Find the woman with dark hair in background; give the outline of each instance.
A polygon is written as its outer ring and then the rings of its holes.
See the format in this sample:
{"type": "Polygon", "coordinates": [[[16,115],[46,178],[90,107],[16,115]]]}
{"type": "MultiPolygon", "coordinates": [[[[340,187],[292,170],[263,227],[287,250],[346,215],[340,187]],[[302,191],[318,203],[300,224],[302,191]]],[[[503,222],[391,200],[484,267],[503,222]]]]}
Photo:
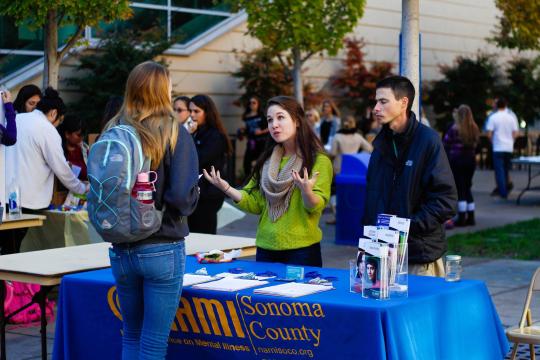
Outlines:
{"type": "Polygon", "coordinates": [[[323,101],[322,106],[321,120],[320,127],[320,138],[324,146],[328,151],[333,139],[340,126],[341,121],[339,117],[340,115],[338,108],[332,100],[328,99],[323,101]]]}
{"type": "Polygon", "coordinates": [[[247,139],[247,143],[243,163],[244,177],[247,178],[251,172],[253,163],[260,155],[264,149],[265,143],[268,137],[268,131],[267,124],[262,112],[260,101],[257,97],[251,95],[242,118],[246,126],[238,130],[240,135],[246,135],[247,139]]]}
{"type": "Polygon", "coordinates": [[[72,167],[73,170],[75,166],[81,169],[77,177],[83,181],[88,181],[87,172],[87,159],[89,150],[89,146],[83,141],[84,133],[84,127],[82,121],[73,115],[71,114],[66,115],[63,123],[57,128],[62,138],[62,145],[65,157],[72,167]]]}
{"type": "Polygon", "coordinates": [[[279,96],[269,100],[266,113],[270,138],[263,153],[257,161],[248,184],[240,191],[236,190],[225,180],[221,178],[219,170],[212,168],[209,174],[205,168],[203,172],[206,179],[235,201],[238,207],[248,212],[260,215],[256,238],[257,252],[256,261],[278,262],[301,265],[322,266],[322,260],[320,242],[322,238],[322,232],[318,225],[322,212],[330,197],[330,186],[332,179],[332,164],[306,118],[301,106],[293,97],[279,96]]]}
{"type": "Polygon", "coordinates": [[[40,89],[36,85],[30,84],[22,87],[19,91],[13,105],[17,113],[23,113],[32,112],[36,107],[42,97],[42,93],[40,89]]]}
{"type": "Polygon", "coordinates": [[[458,226],[475,225],[475,219],[474,215],[475,207],[472,191],[472,181],[476,165],[475,152],[476,146],[479,140],[480,131],[474,120],[470,107],[466,105],[460,105],[454,114],[455,121],[444,137],[443,143],[447,152],[450,164],[454,177],[458,193],[458,218],[454,225],[458,226]]]}
{"type": "Polygon", "coordinates": [[[197,125],[191,118],[190,113],[189,106],[190,98],[186,96],[177,96],[173,101],[173,109],[180,124],[184,126],[189,133],[191,134],[196,131],[197,125]]]}
{"type": "MultiPolygon", "coordinates": [[[[223,173],[228,155],[232,154],[232,146],[221,118],[214,103],[210,97],[206,95],[197,95],[190,99],[189,107],[192,120],[197,123],[197,130],[193,133],[193,137],[198,154],[199,166],[199,173],[202,173],[202,169],[209,169],[213,167],[223,173]]],[[[200,197],[196,210],[188,219],[189,228],[191,232],[214,234],[217,232],[217,213],[221,207],[224,201],[224,194],[209,183],[206,179],[202,178],[199,183],[200,189],[200,197]]]]}

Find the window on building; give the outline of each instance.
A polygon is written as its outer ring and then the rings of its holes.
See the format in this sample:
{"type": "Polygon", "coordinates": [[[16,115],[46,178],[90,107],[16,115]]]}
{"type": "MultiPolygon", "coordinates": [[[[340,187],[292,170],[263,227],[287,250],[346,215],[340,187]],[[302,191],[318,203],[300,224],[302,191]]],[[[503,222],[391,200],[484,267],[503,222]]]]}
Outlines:
{"type": "MultiPolygon", "coordinates": [[[[161,30],[162,36],[172,39],[179,44],[185,44],[199,36],[233,15],[230,11],[230,7],[225,1],[205,0],[147,0],[133,2],[129,5],[133,8],[133,17],[125,21],[119,21],[109,24],[102,23],[86,32],[87,40],[100,39],[106,37],[109,32],[120,32],[126,30],[146,30],[157,27],[161,30]]],[[[0,46],[0,80],[13,73],[43,58],[43,36],[42,31],[34,31],[25,26],[16,26],[13,20],[4,16],[0,16],[0,46]]],[[[66,26],[59,30],[59,42],[63,43],[75,30],[73,26],[66,26]]]]}

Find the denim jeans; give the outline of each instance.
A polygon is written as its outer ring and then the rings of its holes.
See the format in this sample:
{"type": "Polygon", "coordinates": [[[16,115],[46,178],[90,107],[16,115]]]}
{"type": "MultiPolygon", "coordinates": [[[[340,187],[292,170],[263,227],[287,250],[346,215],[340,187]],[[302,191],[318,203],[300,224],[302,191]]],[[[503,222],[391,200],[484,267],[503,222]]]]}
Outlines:
{"type": "Polygon", "coordinates": [[[153,359],[164,359],[167,352],[168,340],[170,329],[178,307],[182,288],[183,275],[185,270],[185,246],[184,241],[170,243],[146,244],[138,246],[115,245],[109,250],[112,272],[116,282],[123,322],[122,355],[122,360],[153,359]]]}
{"type": "Polygon", "coordinates": [[[493,152],[493,164],[497,186],[501,197],[506,198],[508,194],[507,181],[510,168],[512,153],[506,152],[493,152]]]}

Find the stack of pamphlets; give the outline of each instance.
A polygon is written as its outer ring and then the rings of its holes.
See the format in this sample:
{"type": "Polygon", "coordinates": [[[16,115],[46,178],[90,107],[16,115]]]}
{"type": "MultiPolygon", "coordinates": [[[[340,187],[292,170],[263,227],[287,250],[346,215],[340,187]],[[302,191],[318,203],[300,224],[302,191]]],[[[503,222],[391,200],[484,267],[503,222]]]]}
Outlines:
{"type": "Polygon", "coordinates": [[[394,215],[378,214],[377,226],[364,226],[363,237],[359,239],[357,257],[357,274],[354,280],[351,276],[351,291],[357,292],[361,291],[364,297],[383,299],[393,296],[407,296],[408,290],[408,279],[407,275],[408,269],[408,258],[407,243],[410,224],[410,219],[400,218],[394,215]],[[356,285],[361,282],[361,286],[356,285]]]}
{"type": "Polygon", "coordinates": [[[183,277],[183,286],[185,287],[193,285],[211,281],[215,280],[218,278],[208,275],[200,275],[196,274],[186,273],[183,277]]]}
{"type": "Polygon", "coordinates": [[[330,290],[335,289],[331,286],[291,282],[278,285],[255,289],[254,292],[256,294],[279,296],[296,298],[297,297],[313,294],[330,290]]]}
{"type": "Polygon", "coordinates": [[[262,285],[268,284],[268,281],[251,280],[226,277],[219,280],[215,281],[198,284],[191,287],[194,289],[200,289],[220,291],[230,292],[234,292],[262,285]]]}

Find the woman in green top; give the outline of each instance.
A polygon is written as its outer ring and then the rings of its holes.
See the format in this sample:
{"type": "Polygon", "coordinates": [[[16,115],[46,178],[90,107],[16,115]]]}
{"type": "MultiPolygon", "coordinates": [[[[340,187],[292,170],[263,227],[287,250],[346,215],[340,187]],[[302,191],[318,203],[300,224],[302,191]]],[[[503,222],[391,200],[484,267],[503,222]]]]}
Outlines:
{"type": "Polygon", "coordinates": [[[268,141],[264,151],[255,164],[249,183],[241,190],[236,190],[220,177],[220,173],[213,168],[209,172],[202,170],[206,179],[235,201],[238,207],[248,212],[261,215],[256,236],[257,252],[256,261],[279,262],[301,265],[322,266],[320,242],[323,235],[318,225],[323,210],[329,200],[332,177],[332,163],[324,152],[324,148],[306,119],[302,108],[294,98],[279,95],[269,100],[266,112],[268,127],[271,137],[268,141]]]}

